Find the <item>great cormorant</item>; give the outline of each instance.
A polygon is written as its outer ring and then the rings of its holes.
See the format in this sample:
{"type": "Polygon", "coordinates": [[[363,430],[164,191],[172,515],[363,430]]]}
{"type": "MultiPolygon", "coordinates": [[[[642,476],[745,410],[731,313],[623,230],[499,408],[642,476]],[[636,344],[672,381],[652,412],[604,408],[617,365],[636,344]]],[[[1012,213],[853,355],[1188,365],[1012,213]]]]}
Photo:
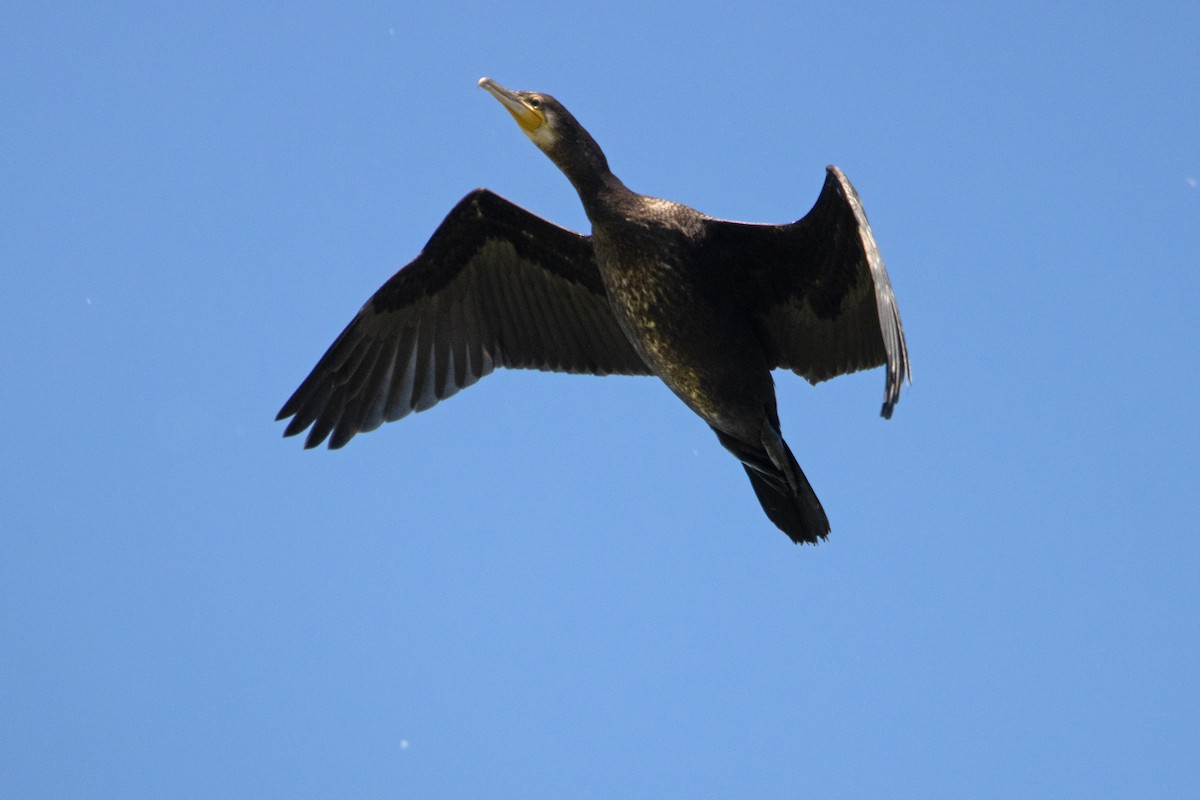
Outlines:
{"type": "Polygon", "coordinates": [[[504,105],[527,136],[559,167],[576,189],[593,228],[590,237],[559,227],[482,188],[464,196],[433,234],[421,254],[387,281],[366,303],[279,412],[278,419],[291,418],[285,437],[310,429],[304,446],[342,447],[356,434],[430,407],[499,367],[597,374],[656,375],[713,429],[721,443],[741,461],[767,516],[795,542],[816,542],[830,531],[826,514],[780,431],[771,369],[788,368],[813,383],[884,363],[887,368],[882,416],[889,419],[909,370],[907,350],[893,290],[856,191],[839,168],[828,166],[823,188],[812,210],[797,222],[780,225],[748,224],[712,218],[682,204],[634,193],[613,175],[598,144],[557,100],[539,92],[511,91],[484,77],[478,83],[504,105]]]}

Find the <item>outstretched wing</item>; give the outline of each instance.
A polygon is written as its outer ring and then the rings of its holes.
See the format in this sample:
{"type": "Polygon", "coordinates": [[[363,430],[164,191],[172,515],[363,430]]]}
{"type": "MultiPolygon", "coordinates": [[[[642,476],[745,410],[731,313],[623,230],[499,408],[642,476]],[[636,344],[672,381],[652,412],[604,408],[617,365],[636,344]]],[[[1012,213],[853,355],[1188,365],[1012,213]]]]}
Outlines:
{"type": "Polygon", "coordinates": [[[748,304],[760,321],[771,366],[790,369],[813,383],[878,365],[887,365],[882,417],[890,418],[905,380],[911,382],[907,347],[893,290],[861,202],[851,183],[838,168],[830,165],[821,194],[808,214],[793,224],[773,226],[716,221],[711,232],[731,259],[742,252],[737,279],[748,304]]]}
{"type": "Polygon", "coordinates": [[[341,448],[356,434],[430,407],[501,366],[576,373],[641,375],[650,373],[619,328],[609,306],[588,238],[553,224],[487,190],[479,188],[462,199],[439,226],[420,255],[386,282],[366,303],[279,412],[277,419],[292,417],[284,436],[295,435],[312,426],[304,445],[313,448],[330,436],[330,448],[341,448]]]}

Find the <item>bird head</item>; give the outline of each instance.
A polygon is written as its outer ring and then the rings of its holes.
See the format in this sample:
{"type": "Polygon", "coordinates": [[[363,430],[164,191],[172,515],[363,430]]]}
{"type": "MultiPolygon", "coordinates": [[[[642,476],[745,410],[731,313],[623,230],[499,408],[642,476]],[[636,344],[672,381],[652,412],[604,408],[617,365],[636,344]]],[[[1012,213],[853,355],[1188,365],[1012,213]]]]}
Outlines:
{"type": "Polygon", "coordinates": [[[611,175],[604,155],[594,140],[562,104],[549,95],[538,92],[508,90],[489,78],[483,77],[477,84],[494,96],[513,117],[521,129],[567,176],[580,192],[611,175]]]}
{"type": "Polygon", "coordinates": [[[512,116],[520,128],[539,148],[548,153],[554,148],[565,122],[569,117],[564,107],[553,98],[542,93],[526,91],[513,91],[505,88],[489,78],[485,77],[478,82],[478,86],[486,90],[501,103],[512,116]]]}

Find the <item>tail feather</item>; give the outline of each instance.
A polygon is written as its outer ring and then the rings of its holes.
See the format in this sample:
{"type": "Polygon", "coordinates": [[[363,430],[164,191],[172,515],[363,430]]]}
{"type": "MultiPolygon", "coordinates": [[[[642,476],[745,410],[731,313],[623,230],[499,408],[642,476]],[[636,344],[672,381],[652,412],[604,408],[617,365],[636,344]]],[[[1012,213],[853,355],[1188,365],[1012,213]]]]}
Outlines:
{"type": "Polygon", "coordinates": [[[746,466],[746,471],[755,492],[764,511],[770,520],[796,543],[816,543],[826,538],[830,530],[829,522],[821,505],[806,478],[800,472],[801,490],[796,493],[781,491],[774,482],[769,482],[752,467],[746,466]]]}
{"type": "Polygon", "coordinates": [[[777,461],[786,459],[787,469],[779,469],[765,445],[754,446],[716,431],[721,443],[741,460],[757,497],[767,517],[796,543],[815,543],[826,538],[830,530],[829,522],[820,502],[798,463],[784,441],[777,434],[773,443],[777,461]]]}

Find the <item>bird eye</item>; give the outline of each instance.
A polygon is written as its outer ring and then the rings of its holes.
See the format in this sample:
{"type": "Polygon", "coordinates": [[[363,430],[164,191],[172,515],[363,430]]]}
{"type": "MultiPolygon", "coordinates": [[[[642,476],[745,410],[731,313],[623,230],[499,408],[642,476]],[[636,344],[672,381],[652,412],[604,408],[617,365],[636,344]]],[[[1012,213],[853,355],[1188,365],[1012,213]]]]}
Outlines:
{"type": "Polygon", "coordinates": [[[540,97],[534,96],[529,98],[529,104],[532,108],[536,109],[540,109],[542,102],[540,97]]]}

